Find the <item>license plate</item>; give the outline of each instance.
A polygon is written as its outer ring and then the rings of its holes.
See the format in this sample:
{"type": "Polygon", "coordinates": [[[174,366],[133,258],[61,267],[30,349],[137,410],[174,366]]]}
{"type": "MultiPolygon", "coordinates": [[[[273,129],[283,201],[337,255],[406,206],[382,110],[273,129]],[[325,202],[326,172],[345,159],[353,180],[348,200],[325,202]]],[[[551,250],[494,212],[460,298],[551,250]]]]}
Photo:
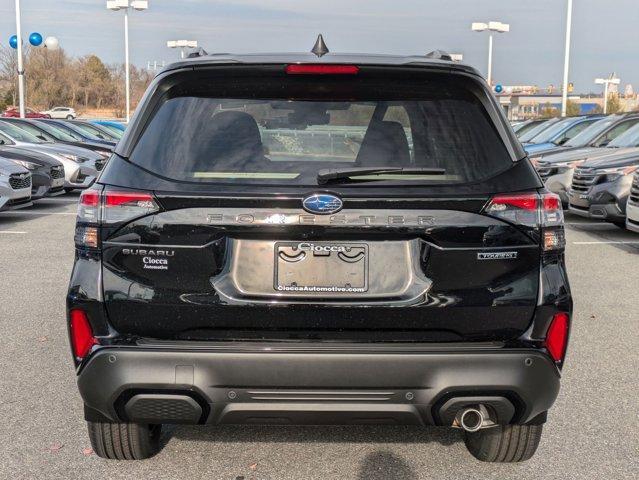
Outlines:
{"type": "Polygon", "coordinates": [[[279,292],[319,294],[362,293],[368,291],[368,245],[361,243],[302,242],[277,242],[275,246],[275,262],[274,289],[279,292]]]}
{"type": "Polygon", "coordinates": [[[588,195],[584,194],[580,194],[579,197],[581,199],[587,199],[588,197],[588,195]]]}

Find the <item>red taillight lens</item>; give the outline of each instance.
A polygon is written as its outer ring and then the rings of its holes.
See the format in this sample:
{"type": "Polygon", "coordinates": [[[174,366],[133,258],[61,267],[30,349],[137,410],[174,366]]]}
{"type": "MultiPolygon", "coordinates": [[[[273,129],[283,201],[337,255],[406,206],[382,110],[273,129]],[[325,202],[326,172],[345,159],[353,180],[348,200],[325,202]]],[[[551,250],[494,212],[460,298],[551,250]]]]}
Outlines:
{"type": "Polygon", "coordinates": [[[486,207],[484,211],[489,215],[515,224],[536,227],[539,223],[539,215],[538,211],[539,197],[538,193],[526,193],[524,194],[502,195],[495,196],[486,207]]]}
{"type": "Polygon", "coordinates": [[[93,346],[99,343],[93,335],[90,324],[85,312],[81,310],[75,309],[70,311],[70,327],[72,348],[75,356],[80,359],[85,358],[93,346]]]}
{"type": "Polygon", "coordinates": [[[497,210],[504,210],[510,207],[526,210],[536,210],[538,203],[538,196],[535,192],[530,194],[510,195],[501,195],[493,197],[490,206],[497,210]]]}
{"type": "Polygon", "coordinates": [[[145,192],[107,191],[103,193],[102,223],[109,224],[124,222],[158,211],[159,208],[152,194],[145,192]]]}
{"type": "Polygon", "coordinates": [[[153,207],[154,203],[152,195],[148,193],[115,192],[107,192],[105,194],[105,207],[109,208],[110,207],[123,206],[123,205],[147,208],[153,207]]]}
{"type": "Polygon", "coordinates": [[[286,73],[293,75],[355,75],[359,73],[359,67],[352,65],[313,64],[292,64],[286,66],[286,73]]]}
{"type": "Polygon", "coordinates": [[[563,249],[565,245],[565,239],[563,229],[563,211],[560,198],[556,195],[551,193],[539,194],[533,192],[529,193],[495,196],[484,209],[484,213],[496,218],[502,219],[511,223],[531,227],[542,227],[542,246],[545,251],[563,249]]]}
{"type": "Polygon", "coordinates": [[[563,361],[565,355],[569,330],[569,315],[566,313],[555,314],[548,329],[546,338],[545,345],[550,355],[555,362],[563,361]]]}
{"type": "Polygon", "coordinates": [[[97,207],[99,204],[99,191],[95,190],[86,190],[81,193],[79,201],[80,205],[88,207],[97,207]]]}

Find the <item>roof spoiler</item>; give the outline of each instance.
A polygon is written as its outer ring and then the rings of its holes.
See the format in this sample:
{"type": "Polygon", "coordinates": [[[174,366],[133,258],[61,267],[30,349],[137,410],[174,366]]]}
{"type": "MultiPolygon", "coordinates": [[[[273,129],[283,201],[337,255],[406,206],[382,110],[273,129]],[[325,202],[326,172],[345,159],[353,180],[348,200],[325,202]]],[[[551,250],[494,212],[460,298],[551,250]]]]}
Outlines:
{"type": "Polygon", "coordinates": [[[449,61],[453,61],[453,60],[452,56],[448,53],[444,51],[440,50],[435,50],[430,52],[425,55],[426,58],[441,60],[449,61]]]}

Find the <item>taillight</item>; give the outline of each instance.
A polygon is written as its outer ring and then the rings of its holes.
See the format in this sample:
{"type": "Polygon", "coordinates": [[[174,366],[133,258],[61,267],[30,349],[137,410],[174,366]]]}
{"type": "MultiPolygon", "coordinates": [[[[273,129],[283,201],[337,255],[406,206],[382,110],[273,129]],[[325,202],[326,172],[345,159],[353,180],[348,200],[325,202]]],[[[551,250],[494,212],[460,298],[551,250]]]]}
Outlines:
{"type": "Polygon", "coordinates": [[[151,193],[142,192],[105,191],[103,194],[102,223],[111,224],[131,220],[138,217],[143,216],[158,210],[159,208],[151,193]]]}
{"type": "Polygon", "coordinates": [[[527,226],[533,228],[542,228],[542,246],[545,251],[564,249],[565,239],[563,227],[564,220],[562,207],[560,198],[556,194],[550,193],[539,194],[532,192],[531,193],[499,195],[492,198],[484,210],[485,214],[519,225],[527,226]]]}
{"type": "Polygon", "coordinates": [[[79,359],[84,359],[90,351],[93,346],[99,343],[97,339],[93,335],[91,327],[87,316],[85,312],[77,309],[70,310],[70,335],[73,352],[75,357],[79,359]]]}
{"type": "Polygon", "coordinates": [[[286,66],[286,73],[292,75],[355,75],[359,73],[359,67],[354,65],[332,64],[291,64],[286,66]]]}
{"type": "Polygon", "coordinates": [[[101,190],[95,189],[89,189],[82,193],[79,200],[75,241],[77,246],[93,248],[99,247],[100,225],[107,225],[130,221],[148,214],[158,211],[159,207],[151,193],[145,192],[101,190]]]}
{"type": "Polygon", "coordinates": [[[566,313],[557,313],[554,316],[548,329],[545,342],[545,346],[548,352],[555,362],[562,362],[565,356],[569,330],[569,315],[566,313]]]}

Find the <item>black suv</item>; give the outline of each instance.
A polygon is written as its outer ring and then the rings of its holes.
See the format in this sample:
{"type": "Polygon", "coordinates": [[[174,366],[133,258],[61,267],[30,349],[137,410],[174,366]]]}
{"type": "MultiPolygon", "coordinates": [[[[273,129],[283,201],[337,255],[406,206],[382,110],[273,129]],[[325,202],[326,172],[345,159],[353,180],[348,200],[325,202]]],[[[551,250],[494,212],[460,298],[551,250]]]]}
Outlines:
{"type": "Polygon", "coordinates": [[[325,54],[246,55],[202,55],[171,65],[156,77],[97,183],[81,195],[75,239],[76,257],[67,297],[70,339],[93,450],[101,457],[138,460],[156,453],[162,424],[401,424],[450,426],[465,429],[468,449],[479,460],[505,462],[526,460],[535,453],[547,414],[557,395],[569,331],[572,302],[565,268],[563,218],[559,199],[544,188],[483,79],[474,69],[448,60],[442,53],[418,57],[325,54]]]}

